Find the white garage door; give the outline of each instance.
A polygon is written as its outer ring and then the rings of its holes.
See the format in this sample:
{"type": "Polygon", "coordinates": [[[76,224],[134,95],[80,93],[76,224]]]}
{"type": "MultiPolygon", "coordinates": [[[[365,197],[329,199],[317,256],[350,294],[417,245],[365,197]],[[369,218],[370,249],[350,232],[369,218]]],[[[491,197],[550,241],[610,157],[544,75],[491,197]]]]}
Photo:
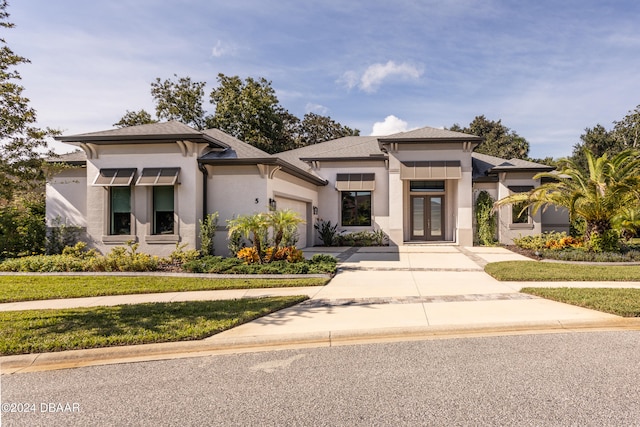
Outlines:
{"type": "Polygon", "coordinates": [[[298,225],[298,231],[299,237],[298,242],[296,246],[299,248],[305,248],[307,245],[307,227],[309,226],[308,222],[307,213],[307,203],[305,202],[282,197],[275,197],[277,209],[288,209],[298,213],[298,215],[306,222],[298,225]]]}

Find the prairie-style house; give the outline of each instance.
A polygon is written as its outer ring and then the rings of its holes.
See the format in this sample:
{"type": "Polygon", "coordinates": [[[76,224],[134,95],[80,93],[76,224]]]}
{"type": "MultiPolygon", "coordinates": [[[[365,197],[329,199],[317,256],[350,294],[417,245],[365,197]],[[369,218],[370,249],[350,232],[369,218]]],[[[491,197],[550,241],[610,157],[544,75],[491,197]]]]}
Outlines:
{"type": "MultiPolygon", "coordinates": [[[[320,244],[313,225],[316,220],[330,221],[344,231],[381,230],[388,235],[390,245],[434,242],[471,247],[474,239],[474,199],[484,189],[496,200],[514,192],[525,192],[541,184],[532,178],[538,172],[552,170],[549,166],[516,159],[507,160],[472,152],[483,139],[472,135],[429,127],[387,136],[346,137],[272,155],[262,151],[217,129],[200,130],[172,121],[55,138],[82,150],[58,159],[78,167],[65,169],[47,183],[47,219],[51,225],[55,220],[82,227],[89,244],[104,253],[129,241],[139,242],[141,251],[164,256],[172,252],[178,243],[199,249],[199,222],[207,213],[218,212],[220,217],[215,243],[217,254],[226,255],[225,221],[239,215],[286,208],[296,211],[306,222],[299,226],[298,248],[320,244]]],[[[514,237],[552,230],[568,230],[567,214],[552,208],[535,214],[506,207],[499,210],[497,238],[503,243],[510,243],[514,237]]]]}

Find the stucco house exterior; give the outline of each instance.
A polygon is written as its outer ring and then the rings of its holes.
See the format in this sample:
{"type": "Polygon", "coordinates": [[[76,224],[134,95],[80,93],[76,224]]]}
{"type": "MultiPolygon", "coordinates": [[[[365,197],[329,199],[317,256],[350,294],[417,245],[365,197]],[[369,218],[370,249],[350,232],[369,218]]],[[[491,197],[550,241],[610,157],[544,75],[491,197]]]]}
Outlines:
{"type": "MultiPolygon", "coordinates": [[[[526,191],[541,184],[532,178],[536,173],[553,169],[548,166],[516,159],[507,160],[472,152],[482,139],[476,136],[428,127],[388,136],[346,137],[272,155],[262,151],[217,129],[199,131],[177,122],[165,122],[55,138],[82,150],[65,156],[58,160],[77,166],[62,171],[47,183],[47,219],[51,225],[55,220],[85,228],[85,240],[103,253],[128,241],[140,242],[140,251],[164,256],[173,251],[178,243],[199,249],[199,221],[208,213],[219,212],[220,218],[215,244],[217,254],[226,255],[226,221],[238,215],[255,213],[273,208],[295,210],[306,222],[299,226],[299,248],[320,244],[312,225],[319,219],[337,224],[342,231],[381,230],[387,234],[391,245],[431,242],[472,246],[474,233],[473,206],[478,193],[485,189],[496,200],[512,192],[526,191]]],[[[498,212],[498,240],[509,244],[515,236],[569,229],[566,213],[551,209],[535,215],[505,207],[498,212]]]]}

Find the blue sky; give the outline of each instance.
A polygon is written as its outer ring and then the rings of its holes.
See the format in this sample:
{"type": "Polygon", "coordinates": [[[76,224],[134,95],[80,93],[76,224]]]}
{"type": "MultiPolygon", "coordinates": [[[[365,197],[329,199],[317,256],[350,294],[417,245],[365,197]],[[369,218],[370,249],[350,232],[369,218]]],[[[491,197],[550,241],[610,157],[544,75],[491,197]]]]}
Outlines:
{"type": "Polygon", "coordinates": [[[207,96],[216,83],[217,73],[269,79],[282,105],[300,118],[308,111],[328,115],[343,124],[360,129],[362,135],[381,134],[427,126],[467,125],[477,114],[501,122],[531,142],[531,157],[567,157],[585,129],[599,123],[608,128],[640,103],[640,1],[543,0],[529,1],[333,0],[310,1],[298,0],[113,0],[98,2],[82,0],[11,0],[7,10],[16,28],[2,32],[12,50],[32,61],[20,67],[27,96],[38,113],[39,124],[61,129],[65,135],[109,129],[128,110],[144,109],[154,114],[149,84],[157,78],[172,78],[174,74],[208,82],[206,107],[213,112],[207,96]]]}

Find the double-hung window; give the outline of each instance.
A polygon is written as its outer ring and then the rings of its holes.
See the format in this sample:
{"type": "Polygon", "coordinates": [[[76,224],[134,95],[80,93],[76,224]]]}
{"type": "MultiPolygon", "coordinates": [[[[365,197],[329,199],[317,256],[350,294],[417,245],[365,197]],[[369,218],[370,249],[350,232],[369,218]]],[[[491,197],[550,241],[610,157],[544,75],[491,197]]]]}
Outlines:
{"type": "Polygon", "coordinates": [[[104,186],[108,191],[108,224],[105,231],[110,235],[132,235],[132,220],[131,199],[132,195],[131,186],[136,170],[132,168],[124,169],[101,169],[93,184],[95,186],[104,186]]]}
{"type": "Polygon", "coordinates": [[[136,183],[139,186],[148,186],[152,187],[150,191],[151,199],[151,227],[150,231],[152,235],[171,235],[176,234],[175,207],[175,186],[177,183],[180,168],[144,168],[136,183]]]}

